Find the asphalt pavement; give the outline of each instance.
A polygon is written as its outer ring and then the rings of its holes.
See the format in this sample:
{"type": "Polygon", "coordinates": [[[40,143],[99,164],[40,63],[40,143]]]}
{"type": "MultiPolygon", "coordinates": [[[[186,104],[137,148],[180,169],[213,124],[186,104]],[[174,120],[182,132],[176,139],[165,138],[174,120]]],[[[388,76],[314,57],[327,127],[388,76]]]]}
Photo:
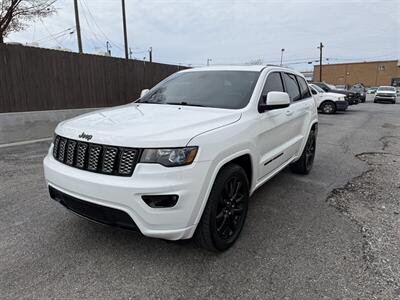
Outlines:
{"type": "MultiPolygon", "coordinates": [[[[364,228],[363,210],[375,208],[358,203],[362,197],[348,187],[366,174],[382,188],[384,181],[373,180],[377,176],[394,172],[389,159],[395,160],[400,151],[400,144],[395,142],[400,136],[400,105],[363,103],[335,115],[320,115],[316,160],[312,172],[307,176],[294,175],[288,170],[283,171],[258,190],[251,199],[247,220],[239,241],[228,251],[217,255],[198,248],[190,241],[171,242],[143,237],[137,233],[96,224],[74,215],[49,198],[43,176],[42,161],[50,142],[44,142],[0,148],[0,299],[68,299],[79,298],[90,299],[195,298],[312,299],[331,298],[393,298],[400,294],[398,287],[400,272],[395,259],[388,280],[382,268],[374,268],[374,263],[391,250],[398,251],[396,243],[378,243],[376,238],[369,240],[364,228]],[[378,160],[376,173],[370,171],[372,162],[364,157],[369,154],[386,156],[378,160]],[[365,249],[368,243],[374,247],[387,247],[383,250],[371,252],[365,249]],[[365,256],[372,253],[375,260],[372,262],[365,256]],[[342,195],[348,200],[341,202],[342,195]]],[[[398,239],[400,233],[398,207],[390,207],[390,218],[383,219],[392,231],[389,239],[398,239]]],[[[370,234],[380,222],[372,222],[367,225],[370,234]]],[[[397,176],[393,178],[391,188],[400,187],[397,176]]],[[[398,199],[392,189],[392,198],[395,204],[398,199]]],[[[367,184],[362,187],[367,190],[374,184],[367,184]]]]}

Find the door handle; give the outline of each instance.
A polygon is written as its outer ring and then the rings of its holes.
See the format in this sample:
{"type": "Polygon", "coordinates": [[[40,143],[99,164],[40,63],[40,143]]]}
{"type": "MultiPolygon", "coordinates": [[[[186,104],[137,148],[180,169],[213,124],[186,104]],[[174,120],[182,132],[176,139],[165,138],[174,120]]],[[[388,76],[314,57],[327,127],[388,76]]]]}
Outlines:
{"type": "Polygon", "coordinates": [[[288,111],[287,110],[285,114],[287,115],[285,116],[291,116],[293,113],[294,112],[289,110],[288,111]]]}

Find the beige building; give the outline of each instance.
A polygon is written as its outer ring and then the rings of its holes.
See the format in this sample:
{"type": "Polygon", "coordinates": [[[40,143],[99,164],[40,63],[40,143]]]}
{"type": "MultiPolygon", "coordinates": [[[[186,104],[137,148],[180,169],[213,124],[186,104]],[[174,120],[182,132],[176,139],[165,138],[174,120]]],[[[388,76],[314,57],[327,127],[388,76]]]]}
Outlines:
{"type": "MultiPolygon", "coordinates": [[[[392,60],[390,61],[376,61],[368,62],[350,63],[330,64],[322,65],[322,81],[336,85],[346,85],[350,86],[359,83],[361,83],[368,87],[374,86],[389,85],[400,86],[400,60],[392,60]]],[[[320,65],[314,65],[314,80],[319,82],[320,70],[320,65]]]]}

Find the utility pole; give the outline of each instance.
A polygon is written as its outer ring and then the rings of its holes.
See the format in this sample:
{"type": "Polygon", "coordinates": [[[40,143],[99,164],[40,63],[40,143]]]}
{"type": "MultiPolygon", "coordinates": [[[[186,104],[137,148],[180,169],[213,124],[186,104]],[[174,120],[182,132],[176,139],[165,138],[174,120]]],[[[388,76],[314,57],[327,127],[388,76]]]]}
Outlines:
{"type": "Polygon", "coordinates": [[[128,59],[129,57],[128,47],[127,32],[126,18],[125,5],[125,0],[122,0],[122,12],[123,22],[124,40],[125,54],[125,58],[128,59]]]}
{"type": "Polygon", "coordinates": [[[284,65],[282,64],[283,60],[283,54],[285,50],[283,47],[281,50],[281,55],[280,66],[284,65]]]}
{"type": "Polygon", "coordinates": [[[81,33],[80,26],[79,18],[78,5],[78,0],[74,0],[75,17],[76,25],[77,37],[78,41],[78,45],[79,53],[81,53],[83,52],[82,47],[81,33]]]}
{"type": "Polygon", "coordinates": [[[111,56],[111,49],[110,51],[111,45],[109,41],[106,41],[106,47],[108,56],[111,56]]]}
{"type": "Polygon", "coordinates": [[[148,51],[149,53],[149,61],[152,62],[152,47],[150,47],[148,51]]]}
{"type": "Polygon", "coordinates": [[[211,61],[213,60],[211,58],[207,58],[207,66],[209,66],[211,61]]]}
{"type": "Polygon", "coordinates": [[[324,46],[321,41],[319,47],[317,47],[320,51],[320,68],[319,81],[322,82],[322,50],[324,46]]]}

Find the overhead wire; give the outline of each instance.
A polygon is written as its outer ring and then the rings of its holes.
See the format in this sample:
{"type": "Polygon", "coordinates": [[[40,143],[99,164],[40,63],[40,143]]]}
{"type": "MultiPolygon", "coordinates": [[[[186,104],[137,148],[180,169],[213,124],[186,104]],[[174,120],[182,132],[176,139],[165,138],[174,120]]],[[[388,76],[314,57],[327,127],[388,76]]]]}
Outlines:
{"type": "MultiPolygon", "coordinates": [[[[88,19],[84,9],[81,10],[85,20],[88,26],[88,28],[92,34],[93,36],[97,41],[100,45],[103,45],[104,43],[97,35],[93,30],[91,25],[88,19]]],[[[97,49],[104,48],[104,46],[99,47],[93,43],[93,39],[91,42],[94,49],[97,49]]],[[[82,4],[80,5],[83,6],[81,0],[78,1],[82,4]]]]}
{"type": "Polygon", "coordinates": [[[87,10],[89,15],[93,21],[93,22],[99,31],[104,37],[107,41],[109,41],[112,45],[121,50],[124,50],[122,46],[119,45],[107,36],[98,24],[89,7],[85,0],[80,0],[82,4],[86,7],[86,11],[87,10]]]}
{"type": "Polygon", "coordinates": [[[48,29],[47,27],[41,19],[40,20],[40,21],[44,27],[45,29],[52,38],[57,44],[59,47],[63,48],[63,45],[60,43],[59,42],[48,29]]]}

